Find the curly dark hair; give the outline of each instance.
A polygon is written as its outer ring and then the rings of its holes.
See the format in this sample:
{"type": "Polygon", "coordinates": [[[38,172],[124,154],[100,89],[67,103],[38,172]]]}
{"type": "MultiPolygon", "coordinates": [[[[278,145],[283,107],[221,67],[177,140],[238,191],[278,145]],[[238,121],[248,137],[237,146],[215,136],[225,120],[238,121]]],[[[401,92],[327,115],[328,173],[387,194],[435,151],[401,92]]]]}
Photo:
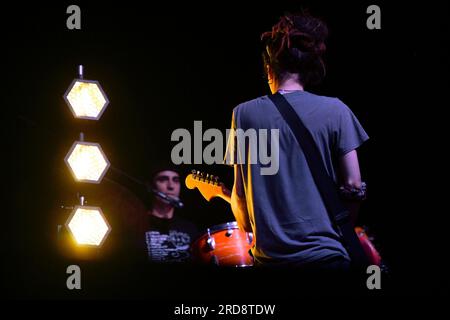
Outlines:
{"type": "Polygon", "coordinates": [[[328,35],[328,29],[325,23],[320,19],[312,16],[306,11],[300,14],[288,14],[282,17],[279,22],[272,27],[272,31],[263,33],[261,37],[264,47],[263,54],[264,66],[269,65],[278,79],[282,80],[286,73],[298,74],[300,82],[305,86],[318,84],[325,77],[325,65],[323,59],[323,55],[326,49],[325,42],[328,35]]]}

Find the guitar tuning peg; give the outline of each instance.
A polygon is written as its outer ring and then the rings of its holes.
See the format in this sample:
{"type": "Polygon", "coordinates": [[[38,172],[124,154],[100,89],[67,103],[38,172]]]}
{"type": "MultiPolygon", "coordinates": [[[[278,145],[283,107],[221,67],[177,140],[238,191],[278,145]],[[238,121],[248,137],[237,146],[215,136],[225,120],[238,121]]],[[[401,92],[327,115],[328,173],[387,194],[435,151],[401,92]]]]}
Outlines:
{"type": "Polygon", "coordinates": [[[219,185],[219,178],[220,177],[216,176],[214,178],[214,183],[218,185],[219,185]]]}

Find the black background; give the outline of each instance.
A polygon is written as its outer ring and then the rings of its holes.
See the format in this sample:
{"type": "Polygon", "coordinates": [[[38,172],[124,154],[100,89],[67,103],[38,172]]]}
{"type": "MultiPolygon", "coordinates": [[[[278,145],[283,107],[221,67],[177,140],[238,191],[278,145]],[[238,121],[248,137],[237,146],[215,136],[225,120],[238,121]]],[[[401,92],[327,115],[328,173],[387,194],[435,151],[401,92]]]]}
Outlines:
{"type": "MultiPolygon", "coordinates": [[[[378,2],[350,2],[300,1],[246,4],[226,1],[202,3],[95,3],[81,1],[82,30],[67,30],[66,25],[68,3],[50,4],[44,2],[6,6],[2,9],[2,125],[5,143],[2,154],[6,161],[4,180],[6,209],[2,212],[2,293],[9,298],[159,298],[170,301],[172,294],[181,288],[181,297],[210,296],[204,292],[213,291],[216,297],[234,298],[219,289],[226,284],[236,286],[241,294],[255,286],[242,280],[258,278],[247,271],[163,270],[151,270],[126,262],[126,255],[113,252],[107,257],[91,261],[62,258],[56,249],[57,227],[68,215],[60,206],[77,204],[76,192],[91,192],[102,185],[88,186],[75,183],[63,161],[65,155],[82,130],[87,140],[99,142],[112,164],[132,176],[143,179],[154,164],[170,159],[172,130],[184,127],[193,132],[193,120],[203,120],[203,129],[216,128],[224,131],[230,124],[232,110],[238,103],[269,93],[261,67],[259,35],[270,28],[284,12],[294,12],[306,7],[326,21],[330,30],[326,59],[328,75],[322,85],[308,89],[319,94],[339,97],[352,109],[371,138],[360,150],[361,171],[370,188],[369,198],[361,209],[360,222],[369,226],[383,256],[392,268],[389,283],[379,295],[440,295],[448,290],[444,261],[446,253],[447,233],[445,200],[437,183],[444,178],[443,161],[446,101],[448,65],[446,7],[438,2],[389,4],[378,2]],[[99,122],[74,119],[62,96],[76,75],[79,63],[85,66],[85,78],[99,81],[111,102],[99,122]],[[65,269],[68,264],[82,265],[84,287],[79,293],[65,289],[65,269]],[[366,9],[369,4],[379,4],[382,14],[382,30],[368,30],[366,9]],[[200,278],[203,290],[194,282],[200,278]],[[146,273],[141,279],[135,270],[146,273]]],[[[203,228],[233,220],[229,207],[219,199],[206,203],[198,192],[185,190],[181,192],[187,208],[179,212],[203,228]]],[[[231,184],[232,170],[221,165],[191,166],[220,175],[225,182],[231,184]]],[[[269,290],[252,293],[252,297],[269,299],[279,295],[269,290]]],[[[107,241],[120,242],[119,235],[113,231],[107,241]]],[[[93,205],[97,204],[95,197],[87,200],[93,205]]]]}

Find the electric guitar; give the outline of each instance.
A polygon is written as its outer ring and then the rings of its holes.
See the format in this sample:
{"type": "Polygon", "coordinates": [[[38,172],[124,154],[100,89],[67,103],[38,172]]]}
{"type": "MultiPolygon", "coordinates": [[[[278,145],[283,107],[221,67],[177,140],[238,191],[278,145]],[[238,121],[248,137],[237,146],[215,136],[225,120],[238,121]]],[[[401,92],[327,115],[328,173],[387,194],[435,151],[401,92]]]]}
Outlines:
{"type": "MultiPolygon", "coordinates": [[[[185,182],[187,188],[192,189],[197,188],[204,198],[208,201],[215,197],[219,197],[231,204],[231,200],[230,196],[224,193],[222,188],[222,184],[217,176],[206,174],[198,171],[192,170],[193,172],[186,177],[185,182]]],[[[382,266],[382,258],[372,242],[373,238],[369,237],[364,227],[356,226],[355,231],[359,239],[362,246],[368,257],[370,264],[382,266]]]]}

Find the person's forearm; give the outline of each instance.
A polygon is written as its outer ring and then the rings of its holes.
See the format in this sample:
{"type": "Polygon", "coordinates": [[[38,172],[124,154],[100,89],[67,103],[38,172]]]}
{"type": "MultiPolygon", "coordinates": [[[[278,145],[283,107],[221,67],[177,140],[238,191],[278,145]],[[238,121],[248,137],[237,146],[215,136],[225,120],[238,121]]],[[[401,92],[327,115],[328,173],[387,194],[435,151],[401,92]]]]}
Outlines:
{"type": "Polygon", "coordinates": [[[348,183],[340,188],[340,194],[345,206],[349,210],[350,218],[351,222],[355,225],[357,221],[359,209],[360,209],[361,203],[366,197],[366,186],[365,182],[358,181],[360,182],[357,184],[352,184],[348,183]]]}

